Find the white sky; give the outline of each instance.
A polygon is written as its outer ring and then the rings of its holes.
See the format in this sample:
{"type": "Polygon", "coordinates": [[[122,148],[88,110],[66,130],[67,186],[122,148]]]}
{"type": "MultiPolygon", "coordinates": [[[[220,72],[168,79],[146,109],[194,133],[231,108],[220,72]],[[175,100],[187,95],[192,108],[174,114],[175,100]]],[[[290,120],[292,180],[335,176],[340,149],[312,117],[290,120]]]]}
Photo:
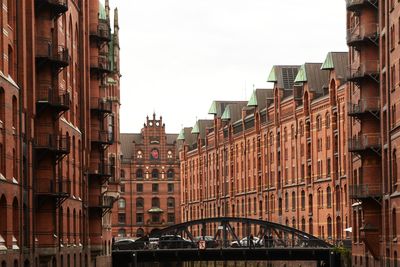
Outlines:
{"type": "Polygon", "coordinates": [[[112,7],[117,6],[119,11],[121,58],[121,132],[139,132],[147,115],[152,116],[153,111],[162,116],[168,133],[179,132],[182,126],[189,127],[195,124],[196,119],[212,118],[207,112],[213,100],[248,100],[254,84],[256,88],[271,88],[272,85],[266,82],[271,66],[281,64],[302,64],[306,62],[323,62],[328,51],[348,51],[345,41],[346,23],[345,1],[335,0],[144,0],[110,0],[112,7]]]}

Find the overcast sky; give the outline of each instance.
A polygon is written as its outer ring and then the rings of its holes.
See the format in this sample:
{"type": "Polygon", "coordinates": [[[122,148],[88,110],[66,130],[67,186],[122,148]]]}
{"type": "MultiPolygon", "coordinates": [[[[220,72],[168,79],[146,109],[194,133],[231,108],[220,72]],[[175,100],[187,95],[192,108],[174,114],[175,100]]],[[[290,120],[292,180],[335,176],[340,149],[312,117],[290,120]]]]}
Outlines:
{"type": "Polygon", "coordinates": [[[147,115],[152,116],[153,111],[162,116],[168,133],[179,132],[182,127],[194,126],[196,119],[212,118],[207,112],[213,100],[248,100],[253,88],[272,88],[266,81],[272,66],[280,64],[302,64],[306,62],[322,62],[329,51],[347,51],[345,40],[345,1],[331,0],[182,0],[110,0],[112,7],[118,6],[119,12],[121,56],[121,132],[139,132],[147,115]]]}

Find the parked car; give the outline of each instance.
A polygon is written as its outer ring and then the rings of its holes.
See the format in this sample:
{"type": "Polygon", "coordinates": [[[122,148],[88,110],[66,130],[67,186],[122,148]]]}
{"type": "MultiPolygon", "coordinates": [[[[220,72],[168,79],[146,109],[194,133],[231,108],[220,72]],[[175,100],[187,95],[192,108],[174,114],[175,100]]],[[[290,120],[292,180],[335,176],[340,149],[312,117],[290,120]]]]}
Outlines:
{"type": "Polygon", "coordinates": [[[114,242],[113,246],[112,244],[112,249],[115,250],[136,250],[143,249],[145,244],[144,243],[143,241],[136,241],[133,239],[125,238],[127,239],[120,239],[114,242]]]}
{"type": "Polygon", "coordinates": [[[160,249],[165,249],[184,248],[196,248],[197,246],[198,245],[190,240],[185,239],[178,235],[163,235],[165,236],[161,236],[159,239],[158,245],[160,249]]]}
{"type": "MultiPolygon", "coordinates": [[[[238,241],[232,241],[231,243],[231,247],[239,247],[239,246],[243,247],[247,247],[251,244],[248,243],[248,237],[243,237],[239,242],[241,243],[238,243],[238,241]]],[[[262,240],[261,240],[257,237],[253,237],[253,245],[256,247],[262,246],[262,240]]]]}
{"type": "Polygon", "coordinates": [[[198,236],[194,238],[194,241],[198,244],[199,241],[204,240],[205,240],[206,244],[206,248],[217,248],[219,245],[217,240],[215,240],[213,236],[198,236]]]}
{"type": "Polygon", "coordinates": [[[151,249],[157,249],[159,246],[159,238],[155,237],[151,237],[150,239],[149,237],[149,241],[148,248],[151,249]]]}

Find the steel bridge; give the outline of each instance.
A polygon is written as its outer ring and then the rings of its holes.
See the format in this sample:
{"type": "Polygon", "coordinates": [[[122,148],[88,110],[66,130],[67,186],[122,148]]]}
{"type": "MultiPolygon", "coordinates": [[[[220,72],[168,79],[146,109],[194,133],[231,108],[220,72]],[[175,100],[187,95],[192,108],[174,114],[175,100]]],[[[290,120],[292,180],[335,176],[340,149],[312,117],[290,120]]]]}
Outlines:
{"type": "Polygon", "coordinates": [[[340,255],[336,254],[332,245],[314,236],[291,227],[267,221],[247,218],[217,217],[190,221],[170,226],[152,233],[133,242],[131,247],[121,249],[114,245],[113,253],[113,266],[138,266],[138,263],[151,262],[160,262],[164,263],[192,261],[248,261],[252,260],[271,261],[315,261],[318,266],[340,266],[340,255]]]}

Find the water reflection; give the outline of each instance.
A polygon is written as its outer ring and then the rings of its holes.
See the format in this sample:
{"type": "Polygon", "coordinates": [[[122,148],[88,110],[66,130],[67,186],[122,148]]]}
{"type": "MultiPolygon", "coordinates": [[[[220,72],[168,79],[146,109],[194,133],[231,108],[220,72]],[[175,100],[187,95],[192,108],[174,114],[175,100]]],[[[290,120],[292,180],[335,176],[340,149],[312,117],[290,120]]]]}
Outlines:
{"type": "Polygon", "coordinates": [[[172,262],[164,263],[157,262],[153,263],[144,263],[138,264],[138,267],[313,267],[317,266],[316,262],[302,261],[304,262],[296,261],[297,262],[291,261],[287,262],[279,261],[224,261],[226,262],[220,261],[209,261],[207,262],[188,262],[170,263],[172,262]]]}

